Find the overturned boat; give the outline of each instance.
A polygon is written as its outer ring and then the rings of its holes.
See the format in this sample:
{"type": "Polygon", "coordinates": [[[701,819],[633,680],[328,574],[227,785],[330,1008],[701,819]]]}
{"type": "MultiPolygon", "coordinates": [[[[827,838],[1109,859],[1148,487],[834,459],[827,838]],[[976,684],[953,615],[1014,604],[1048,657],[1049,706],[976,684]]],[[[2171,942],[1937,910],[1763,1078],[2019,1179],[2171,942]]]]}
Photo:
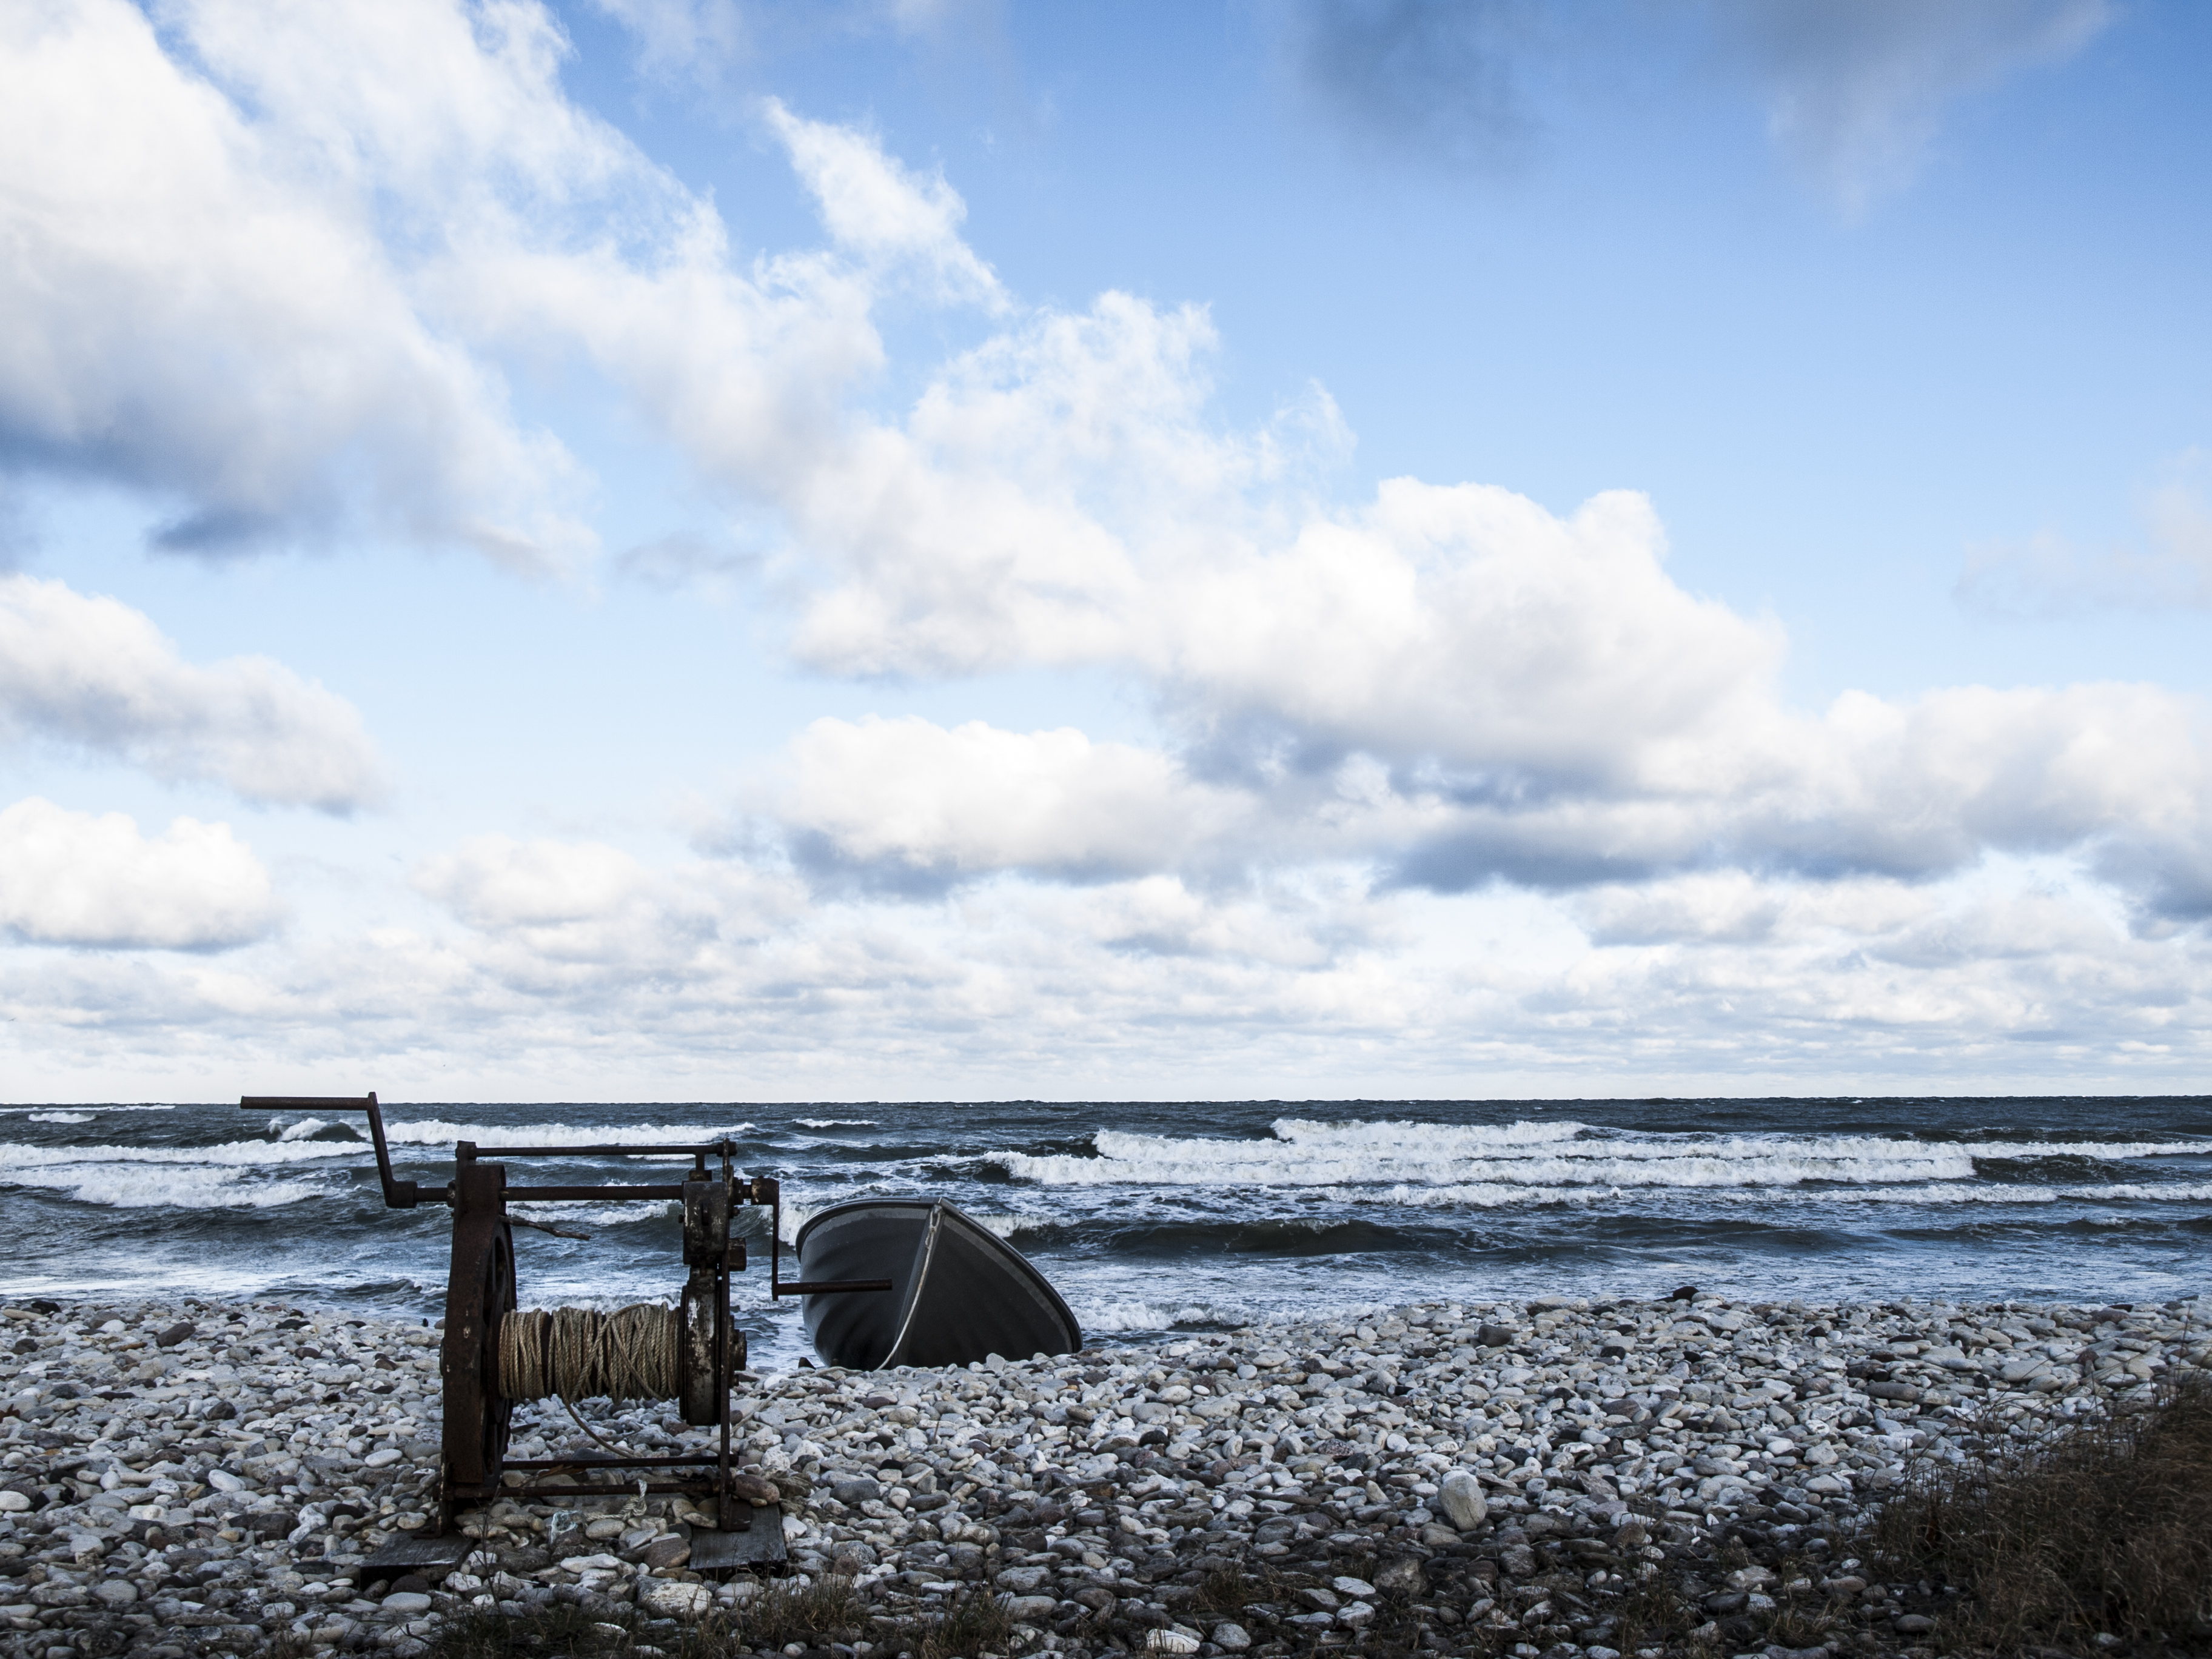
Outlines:
{"type": "Polygon", "coordinates": [[[840,1205],[816,1214],[799,1230],[796,1243],[805,1281],[890,1279],[892,1290],[886,1295],[809,1295],[803,1297],[805,1322],[817,1352],[826,1364],[861,1370],[968,1364],[995,1353],[1009,1358],[1076,1352],[1081,1346],[1081,1329],[1064,1301],[1039,1272],[1010,1245],[947,1200],[926,1199],[878,1199],[840,1205]]]}

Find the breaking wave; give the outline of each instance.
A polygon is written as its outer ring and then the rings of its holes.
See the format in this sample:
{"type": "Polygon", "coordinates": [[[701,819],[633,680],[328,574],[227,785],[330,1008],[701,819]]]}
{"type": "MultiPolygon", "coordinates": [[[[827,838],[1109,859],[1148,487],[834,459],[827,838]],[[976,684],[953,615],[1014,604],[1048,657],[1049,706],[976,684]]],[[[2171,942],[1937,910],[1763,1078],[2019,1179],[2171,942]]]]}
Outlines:
{"type": "Polygon", "coordinates": [[[1934,1142],[1885,1136],[1623,1136],[1573,1122],[1462,1126],[1399,1121],[1331,1123],[1283,1118],[1267,1139],[1235,1139],[1151,1135],[1103,1129],[1091,1138],[1096,1155],[1001,1152],[989,1157],[1012,1178],[1047,1187],[1147,1186],[1242,1188],[1383,1188],[1406,1203],[1443,1202],[1480,1207],[1528,1201],[1531,1188],[1784,1188],[1822,1184],[1863,1190],[1913,1183],[1925,1188],[1976,1181],[1978,1160],[2019,1162],[2052,1158],[2111,1162],[2207,1152],[2207,1142],[1934,1142]]]}
{"type": "Polygon", "coordinates": [[[325,1188],[318,1182],[246,1180],[251,1170],[204,1167],[111,1166],[76,1164],[14,1170],[4,1178],[11,1185],[65,1194],[80,1203],[125,1209],[174,1207],[189,1209],[274,1208],[325,1194],[325,1188]]]}

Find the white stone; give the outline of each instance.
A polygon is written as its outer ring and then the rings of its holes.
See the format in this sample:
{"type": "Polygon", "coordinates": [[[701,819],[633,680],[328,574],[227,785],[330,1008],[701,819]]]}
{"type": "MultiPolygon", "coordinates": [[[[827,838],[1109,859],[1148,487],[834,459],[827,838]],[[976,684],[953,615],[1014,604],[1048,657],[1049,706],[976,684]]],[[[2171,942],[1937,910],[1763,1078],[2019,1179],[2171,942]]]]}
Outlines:
{"type": "Polygon", "coordinates": [[[235,1474],[221,1468],[209,1470],[206,1479],[209,1485],[218,1492],[233,1492],[245,1489],[248,1483],[235,1474]]]}
{"type": "Polygon", "coordinates": [[[0,1512],[12,1512],[18,1513],[27,1511],[31,1506],[31,1499],[24,1493],[12,1490],[0,1491],[0,1512]]]}
{"type": "Polygon", "coordinates": [[[653,1580],[642,1598],[647,1608],[664,1616],[695,1618],[704,1613],[713,1601],[713,1594],[706,1585],[678,1580],[653,1580]]]}
{"type": "Polygon", "coordinates": [[[1249,1633],[1241,1625],[1232,1622],[1224,1622],[1215,1626],[1211,1636],[1212,1642],[1226,1652],[1236,1653],[1248,1650],[1251,1644],[1251,1638],[1249,1633]]]}
{"type": "Polygon", "coordinates": [[[1439,1483],[1436,1503],[1448,1520],[1462,1532],[1471,1530],[1486,1519],[1488,1507],[1476,1477],[1468,1471],[1455,1469],[1446,1474],[1439,1483]]]}
{"type": "Polygon", "coordinates": [[[1148,1632],[1144,1650],[1153,1653],[1185,1654],[1195,1653],[1201,1644],[1197,1638],[1169,1629],[1153,1629],[1148,1632]]]}
{"type": "Polygon", "coordinates": [[[427,1613],[432,1606],[431,1597],[424,1592],[402,1591],[386,1595],[380,1606],[386,1612],[404,1616],[413,1616],[427,1613]]]}
{"type": "Polygon", "coordinates": [[[404,1454],[396,1447],[386,1447],[370,1453],[363,1459],[363,1468],[370,1469],[377,1469],[386,1468],[399,1461],[404,1454]]]}
{"type": "Polygon", "coordinates": [[[559,1564],[562,1569],[573,1572],[599,1571],[603,1572],[618,1571],[623,1564],[614,1555],[601,1553],[587,1555],[580,1555],[562,1559],[559,1564]]]}

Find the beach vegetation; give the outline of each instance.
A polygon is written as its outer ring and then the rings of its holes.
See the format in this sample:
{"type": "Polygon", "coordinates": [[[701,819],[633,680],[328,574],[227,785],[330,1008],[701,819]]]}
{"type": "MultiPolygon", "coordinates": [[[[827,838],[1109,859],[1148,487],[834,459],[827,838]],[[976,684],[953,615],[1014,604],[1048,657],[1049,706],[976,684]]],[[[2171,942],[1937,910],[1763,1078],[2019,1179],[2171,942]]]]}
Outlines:
{"type": "Polygon", "coordinates": [[[1941,1582],[1959,1593],[1939,1628],[1946,1650],[2017,1652],[2043,1646],[2093,1652],[2125,1642],[2203,1652],[2212,1641],[2212,1381],[2193,1373],[2163,1387],[2152,1399],[2061,1430],[2029,1446],[1997,1443],[1963,1462],[1929,1462],[1914,1470],[1872,1526],[1868,1554],[1889,1577],[1941,1582]]]}

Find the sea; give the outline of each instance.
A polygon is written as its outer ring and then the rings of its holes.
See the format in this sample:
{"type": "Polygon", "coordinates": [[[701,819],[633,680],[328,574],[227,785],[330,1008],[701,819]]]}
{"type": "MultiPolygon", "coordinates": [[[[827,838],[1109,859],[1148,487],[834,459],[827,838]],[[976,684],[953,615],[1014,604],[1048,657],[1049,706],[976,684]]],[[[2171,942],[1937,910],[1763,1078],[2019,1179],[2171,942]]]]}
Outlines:
{"type": "MultiPolygon", "coordinates": [[[[1686,1284],[1740,1298],[1835,1303],[1979,1301],[2163,1304],[2212,1289],[2212,1097],[854,1104],[837,1105],[384,1103],[398,1174],[436,1188],[451,1176],[453,1142],[565,1147],[732,1140],[741,1172],[781,1178],[783,1238],[827,1206],[877,1194],[944,1196],[1006,1237],[1056,1284],[1092,1340],[1146,1344],[1282,1315],[1351,1316],[1407,1301],[1667,1296],[1686,1284]]],[[[443,1206],[386,1210],[360,1114],[245,1111],[235,1103],[0,1107],[0,1286],[9,1297],[191,1295],[433,1319],[442,1311],[451,1218],[443,1206]]],[[[527,1307],[673,1300],[682,1283],[677,1206],[656,1201],[517,1204],[515,1211],[589,1237],[516,1231],[520,1299],[527,1307]]],[[[741,1212],[750,1260],[734,1298],[757,1366],[789,1367],[808,1352],[797,1303],[769,1300],[766,1214],[741,1212]]],[[[509,1166],[512,1185],[677,1181],[682,1161],[568,1153],[509,1166]]]]}

